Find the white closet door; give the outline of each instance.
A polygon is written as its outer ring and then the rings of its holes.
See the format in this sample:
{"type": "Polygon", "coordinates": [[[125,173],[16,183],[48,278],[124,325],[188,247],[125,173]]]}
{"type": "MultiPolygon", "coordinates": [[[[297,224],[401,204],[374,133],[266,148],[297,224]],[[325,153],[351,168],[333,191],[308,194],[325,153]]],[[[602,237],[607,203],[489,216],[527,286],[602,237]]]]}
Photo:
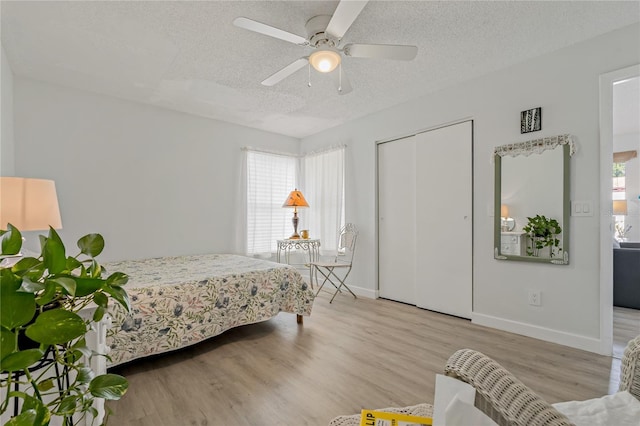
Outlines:
{"type": "Polygon", "coordinates": [[[416,168],[416,220],[415,233],[417,238],[416,253],[416,289],[415,302],[419,307],[470,319],[472,310],[472,121],[458,124],[426,132],[416,135],[416,158],[419,164],[416,168]]]}
{"type": "Polygon", "coordinates": [[[416,221],[415,208],[416,181],[415,176],[415,144],[414,137],[398,140],[378,145],[378,243],[379,297],[415,304],[415,269],[415,225],[416,221]]]}

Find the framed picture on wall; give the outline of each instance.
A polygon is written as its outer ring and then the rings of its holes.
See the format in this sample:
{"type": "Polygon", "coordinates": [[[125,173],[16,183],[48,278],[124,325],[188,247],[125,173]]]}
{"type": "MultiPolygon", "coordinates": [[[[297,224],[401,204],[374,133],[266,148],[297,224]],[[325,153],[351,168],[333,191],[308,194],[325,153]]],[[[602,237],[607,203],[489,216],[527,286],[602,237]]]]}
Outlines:
{"type": "Polygon", "coordinates": [[[527,110],[521,112],[521,134],[537,131],[541,130],[541,120],[542,122],[541,113],[541,107],[531,109],[527,110]]]}

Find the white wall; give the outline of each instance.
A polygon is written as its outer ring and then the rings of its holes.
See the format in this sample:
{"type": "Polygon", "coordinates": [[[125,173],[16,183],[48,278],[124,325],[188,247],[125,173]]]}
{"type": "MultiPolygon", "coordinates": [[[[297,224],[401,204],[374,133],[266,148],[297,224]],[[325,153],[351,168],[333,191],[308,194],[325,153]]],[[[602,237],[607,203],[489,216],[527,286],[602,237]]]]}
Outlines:
{"type": "Polygon", "coordinates": [[[0,176],[14,176],[14,129],[13,106],[13,73],[7,58],[3,47],[1,48],[0,69],[0,76],[1,80],[0,87],[0,95],[1,99],[0,110],[1,123],[0,140],[0,176]]]}
{"type": "Polygon", "coordinates": [[[55,179],[59,198],[63,227],[60,233],[68,248],[75,249],[75,240],[88,232],[100,232],[105,238],[107,245],[101,261],[214,252],[238,252],[239,248],[234,244],[237,226],[239,185],[241,173],[241,146],[267,147],[276,150],[297,153],[300,147],[297,139],[256,130],[240,126],[16,77],[14,81],[15,125],[15,171],[22,176],[55,179]]]}
{"type": "MultiPolygon", "coordinates": [[[[598,75],[640,62],[640,25],[635,25],[343,125],[302,140],[304,152],[339,143],[347,143],[347,220],[356,223],[361,231],[351,280],[363,293],[374,295],[377,290],[375,160],[375,142],[466,118],[474,118],[474,321],[590,350],[599,349],[599,224],[599,176],[598,103],[598,75]],[[570,132],[577,138],[578,152],[572,159],[571,190],[573,199],[594,201],[596,216],[571,219],[570,266],[560,266],[497,261],[493,259],[492,201],[493,197],[493,166],[489,159],[495,145],[570,132]],[[543,107],[543,131],[520,135],[519,111],[539,106],[543,107]],[[542,307],[531,307],[525,302],[528,288],[542,290],[542,307]]],[[[101,232],[108,242],[103,260],[209,252],[235,252],[236,196],[240,173],[240,146],[249,145],[297,153],[298,140],[221,122],[14,77],[15,175],[56,179],[64,227],[61,234],[68,245],[87,232],[101,232]]],[[[3,112],[3,167],[5,119],[3,112]]]]}
{"type": "Polygon", "coordinates": [[[634,25],[422,98],[372,115],[304,139],[301,144],[303,153],[340,142],[347,144],[347,220],[357,224],[361,232],[351,282],[364,293],[374,293],[377,287],[376,230],[376,199],[375,142],[470,117],[474,120],[474,322],[594,351],[600,350],[599,215],[599,150],[598,83],[600,74],[640,62],[640,25],[634,25]],[[571,132],[577,139],[578,151],[571,161],[571,199],[593,201],[597,213],[592,217],[571,218],[570,266],[498,261],[493,259],[493,220],[491,216],[494,181],[490,157],[493,146],[571,132]],[[540,106],[543,111],[543,131],[521,135],[519,117],[521,111],[540,106]],[[527,305],[527,288],[542,291],[542,307],[527,305]]]}

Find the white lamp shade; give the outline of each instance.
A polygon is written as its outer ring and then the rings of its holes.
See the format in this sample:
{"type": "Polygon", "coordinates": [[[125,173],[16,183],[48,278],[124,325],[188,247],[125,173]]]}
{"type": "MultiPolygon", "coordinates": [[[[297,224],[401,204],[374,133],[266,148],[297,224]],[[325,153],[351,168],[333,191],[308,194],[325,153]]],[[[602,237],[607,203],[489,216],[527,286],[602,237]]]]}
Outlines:
{"type": "Polygon", "coordinates": [[[312,53],[309,57],[309,61],[314,68],[318,71],[323,73],[327,73],[332,71],[340,64],[341,60],[340,54],[334,51],[330,50],[319,50],[312,53]]]}
{"type": "Polygon", "coordinates": [[[504,204],[502,204],[501,207],[501,217],[506,218],[510,217],[509,216],[509,209],[508,205],[504,204]]]}
{"type": "Polygon", "coordinates": [[[627,215],[627,200],[613,200],[613,214],[616,215],[627,215]]]}
{"type": "Polygon", "coordinates": [[[48,230],[50,226],[56,229],[62,228],[61,219],[55,185],[54,181],[50,180],[13,177],[0,177],[0,227],[5,230],[9,222],[21,231],[27,231],[48,230]]]}

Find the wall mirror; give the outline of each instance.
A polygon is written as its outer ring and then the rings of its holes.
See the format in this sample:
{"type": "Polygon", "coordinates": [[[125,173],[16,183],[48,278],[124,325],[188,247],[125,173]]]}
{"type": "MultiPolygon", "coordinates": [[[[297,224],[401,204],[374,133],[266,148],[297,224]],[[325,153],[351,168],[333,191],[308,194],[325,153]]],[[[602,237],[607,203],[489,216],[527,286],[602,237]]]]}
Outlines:
{"type": "Polygon", "coordinates": [[[548,263],[565,265],[569,263],[570,169],[570,158],[575,152],[575,144],[571,135],[566,134],[496,147],[493,154],[495,167],[494,232],[494,258],[501,260],[511,260],[548,263]]]}

